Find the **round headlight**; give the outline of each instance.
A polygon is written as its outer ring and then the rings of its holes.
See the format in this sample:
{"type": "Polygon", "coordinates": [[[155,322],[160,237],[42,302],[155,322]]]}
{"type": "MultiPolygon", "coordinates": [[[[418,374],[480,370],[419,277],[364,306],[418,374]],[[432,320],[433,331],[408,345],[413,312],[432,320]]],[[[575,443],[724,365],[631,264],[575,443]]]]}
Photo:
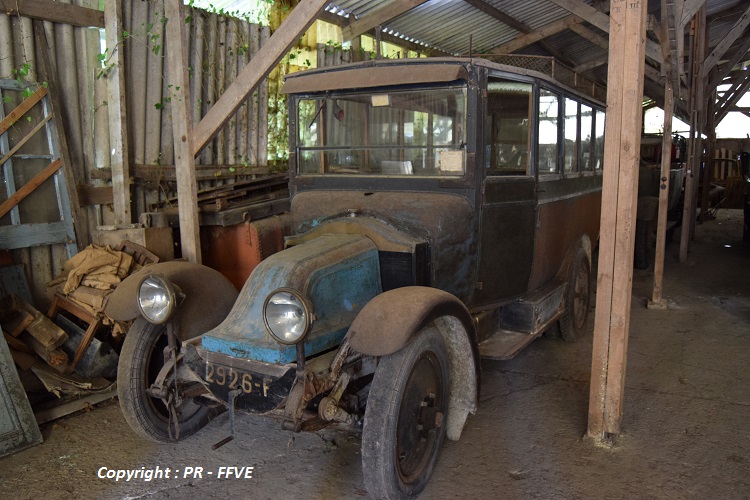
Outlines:
{"type": "Polygon", "coordinates": [[[157,324],[162,324],[168,321],[172,316],[176,307],[176,297],[174,285],[167,279],[157,275],[150,275],[143,279],[138,289],[138,303],[139,309],[143,315],[149,322],[157,324]]]}
{"type": "Polygon", "coordinates": [[[290,289],[279,289],[268,296],[264,305],[264,322],[269,332],[278,342],[289,345],[298,343],[306,336],[312,325],[312,314],[306,302],[297,291],[290,289]]]}

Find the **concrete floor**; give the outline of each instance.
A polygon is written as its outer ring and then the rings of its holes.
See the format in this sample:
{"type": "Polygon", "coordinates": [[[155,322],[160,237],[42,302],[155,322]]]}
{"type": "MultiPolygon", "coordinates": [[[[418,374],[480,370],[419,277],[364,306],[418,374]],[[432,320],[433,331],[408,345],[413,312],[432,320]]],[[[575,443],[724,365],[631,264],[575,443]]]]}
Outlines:
{"type": "MultiPolygon", "coordinates": [[[[587,337],[573,344],[541,337],[511,362],[484,362],[480,411],[470,418],[461,441],[445,444],[432,479],[422,498],[508,497],[518,498],[749,498],[750,490],[750,246],[741,242],[741,212],[720,210],[717,219],[698,226],[688,264],[676,263],[677,243],[668,247],[665,286],[666,310],[647,310],[644,305],[652,290],[652,270],[634,272],[633,303],[622,433],[611,448],[602,448],[585,438],[593,316],[587,337]]],[[[279,429],[278,423],[251,416],[238,417],[236,440],[213,452],[210,447],[228,433],[227,415],[220,416],[196,436],[176,445],[159,446],[137,439],[123,421],[116,400],[89,411],[43,426],[44,444],[0,460],[0,498],[293,498],[341,498],[364,497],[358,437],[332,431],[293,435],[279,429]],[[97,478],[99,468],[136,469],[157,467],[179,469],[179,478],[124,482],[97,478]],[[254,466],[252,479],[216,479],[219,466],[254,466]],[[182,479],[186,467],[202,467],[215,475],[198,479],[182,479]]]]}

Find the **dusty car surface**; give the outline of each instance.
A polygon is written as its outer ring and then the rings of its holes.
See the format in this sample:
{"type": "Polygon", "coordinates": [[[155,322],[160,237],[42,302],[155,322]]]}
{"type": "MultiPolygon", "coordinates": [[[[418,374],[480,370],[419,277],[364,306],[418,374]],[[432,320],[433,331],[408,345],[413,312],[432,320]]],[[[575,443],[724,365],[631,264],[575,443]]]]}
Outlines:
{"type": "MultiPolygon", "coordinates": [[[[457,440],[478,403],[480,355],[507,360],[547,329],[557,331],[569,341],[581,333],[587,320],[592,247],[598,239],[604,126],[603,104],[542,74],[478,59],[422,59],[358,63],[288,76],[284,87],[290,106],[290,171],[292,235],[286,239],[286,249],[259,263],[235,299],[229,288],[223,292],[233,303],[231,309],[202,305],[212,325],[200,331],[185,331],[182,276],[166,273],[158,265],[149,267],[113,300],[139,305],[128,308],[136,320],[124,343],[131,359],[121,362],[118,383],[126,419],[138,434],[160,442],[181,438],[197,431],[218,408],[237,410],[277,417],[292,431],[315,429],[327,423],[361,430],[364,477],[369,494],[380,499],[416,496],[428,482],[444,437],[457,440]]],[[[199,265],[195,271],[211,274],[199,265]]]]}

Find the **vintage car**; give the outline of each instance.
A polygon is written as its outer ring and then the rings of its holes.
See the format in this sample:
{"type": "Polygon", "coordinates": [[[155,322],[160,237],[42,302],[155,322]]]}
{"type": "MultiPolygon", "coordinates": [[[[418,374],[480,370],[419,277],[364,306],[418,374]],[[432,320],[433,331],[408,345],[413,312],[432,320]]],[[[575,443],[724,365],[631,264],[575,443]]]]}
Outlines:
{"type": "Polygon", "coordinates": [[[477,410],[481,355],[507,360],[548,329],[570,340],[581,334],[587,322],[592,251],[599,233],[605,107],[597,100],[537,72],[478,59],[435,58],[357,63],[290,75],[284,85],[290,109],[290,178],[292,230],[283,250],[260,262],[238,294],[215,270],[183,262],[156,264],[127,279],[113,294],[109,314],[120,320],[135,320],[125,340],[118,375],[120,401],[126,420],[140,436],[161,442],[183,438],[197,431],[220,409],[228,408],[232,428],[235,410],[278,417],[286,429],[297,431],[333,424],[361,431],[365,485],[374,498],[401,498],[418,494],[428,482],[444,438],[458,440],[469,414],[477,410]]]}

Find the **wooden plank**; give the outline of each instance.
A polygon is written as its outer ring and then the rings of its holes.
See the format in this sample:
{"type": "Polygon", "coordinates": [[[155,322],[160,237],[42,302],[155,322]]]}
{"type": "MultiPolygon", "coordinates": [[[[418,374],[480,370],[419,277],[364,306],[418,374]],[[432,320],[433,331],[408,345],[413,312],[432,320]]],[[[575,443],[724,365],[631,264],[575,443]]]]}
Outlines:
{"type": "Polygon", "coordinates": [[[193,154],[197,155],[216,134],[247,97],[255,88],[270,72],[283,57],[292,45],[296,43],[299,37],[314,21],[317,14],[326,4],[328,0],[302,0],[269,39],[267,43],[262,46],[252,64],[249,64],[235,80],[194,129],[193,154]]]}
{"type": "MultiPolygon", "coordinates": [[[[47,37],[42,22],[37,20],[34,24],[35,39],[41,55],[40,67],[49,87],[48,102],[49,112],[53,116],[52,121],[54,125],[54,136],[50,138],[50,142],[57,142],[57,148],[62,164],[63,173],[65,177],[65,188],[69,203],[78,251],[90,243],[89,228],[87,218],[81,209],[75,187],[76,179],[83,179],[82,166],[76,171],[68,144],[67,131],[69,129],[63,121],[60,96],[63,91],[62,87],[58,82],[50,58],[50,49],[47,37]]],[[[52,131],[49,127],[47,131],[48,135],[53,135],[52,131]]]]}
{"type": "Polygon", "coordinates": [[[604,50],[609,50],[609,43],[607,39],[594,32],[594,31],[579,23],[572,23],[569,27],[570,30],[573,31],[593,44],[604,50]]]}
{"type": "Polygon", "coordinates": [[[683,5],[682,11],[679,15],[679,27],[686,27],[691,20],[699,10],[699,9],[705,5],[706,0],[684,0],[683,5]]]}
{"type": "MultiPolygon", "coordinates": [[[[259,114],[258,121],[258,150],[257,165],[265,167],[268,163],[268,103],[269,83],[266,77],[261,82],[258,89],[258,110],[259,114]]],[[[260,47],[265,46],[271,35],[269,26],[261,26],[260,31],[260,47]]]]}
{"type": "Polygon", "coordinates": [[[604,56],[597,57],[591,60],[581,64],[572,69],[577,73],[582,73],[589,70],[599,67],[608,63],[609,59],[609,55],[602,55],[604,56]]]}
{"type": "MultiPolygon", "coordinates": [[[[217,48],[219,55],[216,59],[216,97],[219,101],[226,90],[225,82],[226,80],[226,60],[223,56],[223,49],[226,38],[226,18],[220,15],[218,20],[217,43],[217,48]]],[[[217,130],[216,135],[215,158],[217,164],[226,164],[226,136],[222,130],[217,130]]],[[[212,108],[203,116],[205,118],[212,108]]],[[[221,129],[226,122],[224,122],[220,128],[221,129]]]]}
{"type": "Polygon", "coordinates": [[[394,0],[377,9],[370,14],[350,24],[342,29],[343,40],[347,41],[368,31],[373,28],[386,22],[426,2],[428,0],[394,0]]]}
{"type": "Polygon", "coordinates": [[[0,123],[0,135],[5,133],[9,128],[45,96],[47,93],[47,89],[41,85],[31,96],[24,100],[21,104],[8,114],[6,116],[0,123]]]}
{"type": "MultiPolygon", "coordinates": [[[[205,28],[205,14],[201,11],[197,9],[192,9],[192,22],[193,33],[191,38],[190,65],[192,69],[190,93],[191,97],[192,123],[198,123],[202,115],[202,105],[201,101],[203,93],[203,85],[204,81],[203,74],[204,54],[206,37],[205,28]]],[[[196,159],[196,163],[200,162],[201,157],[196,159]]]]}
{"type": "MultiPolygon", "coordinates": [[[[217,97],[216,84],[216,64],[209,64],[204,75],[205,81],[203,86],[204,92],[201,117],[205,116],[210,108],[214,103],[217,97]]],[[[217,46],[218,30],[218,16],[215,14],[210,14],[208,19],[206,31],[207,31],[207,54],[214,54],[217,46]]],[[[202,163],[206,165],[215,165],[215,141],[211,140],[206,146],[201,153],[202,163]]],[[[193,123],[199,123],[199,119],[193,123]]]]}
{"type": "MultiPolygon", "coordinates": [[[[238,20],[230,16],[227,21],[226,43],[223,51],[226,58],[225,72],[226,70],[225,84],[227,88],[231,85],[237,75],[237,45],[238,20]]],[[[237,162],[237,112],[231,114],[231,116],[224,128],[224,132],[226,137],[227,151],[226,163],[234,166],[237,162]]]]}
{"type": "Polygon", "coordinates": [[[0,11],[9,16],[17,15],[46,21],[67,24],[74,26],[105,28],[104,13],[100,10],[81,7],[50,0],[0,0],[0,11]]]}
{"type": "MultiPolygon", "coordinates": [[[[24,301],[19,299],[20,305],[25,312],[33,316],[33,321],[25,328],[25,332],[39,343],[39,344],[46,352],[53,351],[58,348],[68,340],[68,336],[63,329],[55,324],[46,316],[24,301]]],[[[25,342],[27,338],[22,332],[21,337],[25,342]]]]}
{"type": "MultiPolygon", "coordinates": [[[[251,94],[249,100],[250,110],[249,112],[250,120],[248,132],[248,140],[249,148],[248,163],[251,165],[259,165],[258,161],[259,135],[258,133],[260,125],[267,117],[268,110],[259,106],[258,92],[256,91],[251,94]]],[[[250,39],[249,46],[252,64],[260,48],[260,27],[256,24],[250,25],[250,39]]]]}
{"type": "Polygon", "coordinates": [[[52,119],[52,115],[48,115],[41,120],[27,135],[17,142],[15,146],[4,156],[0,160],[0,167],[8,160],[45,125],[48,121],[52,119]]]}
{"type": "Polygon", "coordinates": [[[745,31],[750,22],[750,5],[747,9],[735,23],[729,31],[704,61],[701,72],[702,77],[706,78],[710,72],[720,59],[734,43],[745,31]]]}
{"type": "Polygon", "coordinates": [[[56,173],[58,169],[62,166],[62,159],[57,159],[36,175],[13,194],[4,201],[0,206],[0,217],[5,216],[8,212],[25,198],[51,176],[56,173]]]}
{"type": "Polygon", "coordinates": [[[111,186],[94,186],[87,184],[81,184],[76,187],[80,205],[82,206],[105,205],[113,204],[113,190],[111,186]]]}
{"type": "Polygon", "coordinates": [[[590,392],[588,435],[596,439],[619,433],[621,423],[631,300],[632,270],[637,200],[637,182],[640,142],[641,104],[646,33],[647,6],[645,1],[612,0],[611,4],[612,26],[610,33],[610,61],[608,66],[607,119],[605,139],[600,245],[590,392]]]}
{"type": "Polygon", "coordinates": [[[747,54],[750,49],[750,36],[747,36],[738,48],[733,52],[728,61],[721,66],[708,85],[709,88],[716,88],[720,83],[723,80],[730,74],[732,70],[747,54]]]}
{"type": "Polygon", "coordinates": [[[657,219],[657,234],[654,273],[654,283],[651,302],[650,306],[663,307],[663,279],[667,224],[667,218],[670,188],[670,177],[672,142],[672,123],[674,108],[674,95],[672,84],[671,65],[666,65],[667,71],[665,82],[665,95],[661,168],[661,188],[659,192],[659,205],[657,219]]]}
{"type": "Polygon", "coordinates": [[[115,224],[128,224],[132,222],[131,196],[131,183],[127,119],[125,89],[124,66],[125,59],[118,39],[122,34],[122,0],[105,1],[106,41],[112,69],[107,76],[108,88],[108,102],[107,106],[109,119],[111,152],[110,157],[112,176],[114,219],[115,224]]]}
{"type": "Polygon", "coordinates": [[[37,412],[34,415],[37,423],[40,425],[51,421],[91,407],[93,405],[113,398],[117,396],[117,390],[113,389],[105,392],[90,395],[80,398],[50,409],[37,412]]]}
{"type": "MultiPolygon", "coordinates": [[[[151,36],[147,37],[147,61],[145,103],[145,119],[143,127],[145,131],[144,154],[144,162],[150,164],[158,163],[160,159],[161,133],[161,106],[155,106],[162,103],[163,55],[161,48],[164,44],[164,23],[151,21],[148,26],[153,25],[150,32],[151,36]]],[[[161,20],[164,16],[164,7],[162,2],[142,2],[150,5],[149,20],[161,20]]],[[[138,161],[137,156],[134,161],[138,161]]]]}
{"type": "MultiPolygon", "coordinates": [[[[36,364],[38,359],[36,355],[23,343],[16,340],[18,342],[27,350],[32,352],[30,353],[23,350],[17,350],[9,341],[10,352],[14,362],[21,370],[26,371],[36,364]]],[[[6,340],[13,337],[5,336],[6,340]]]]}
{"type": "Polygon", "coordinates": [[[564,18],[546,25],[530,33],[523,35],[492,49],[489,53],[494,54],[504,54],[514,52],[543,39],[563,31],[576,24],[584,22],[583,19],[575,15],[571,15],[564,18]]]}
{"type": "MultiPolygon", "coordinates": [[[[249,123],[250,118],[249,114],[250,98],[241,105],[238,115],[239,117],[237,129],[238,159],[237,164],[247,164],[249,160],[248,151],[249,123]]],[[[250,28],[249,23],[242,20],[239,24],[240,34],[238,38],[242,46],[241,54],[238,55],[238,72],[241,72],[248,63],[250,59],[249,50],[249,44],[250,28]]]]}
{"type": "Polygon", "coordinates": [[[184,33],[185,23],[181,10],[182,0],[165,0],[166,33],[169,46],[168,59],[169,77],[172,87],[178,98],[172,100],[173,132],[178,195],[181,202],[179,206],[179,215],[182,256],[194,263],[201,263],[201,254],[197,200],[197,185],[195,176],[192,119],[189,90],[190,86],[187,68],[187,46],[184,33]]]}
{"type": "Polygon", "coordinates": [[[132,160],[135,164],[145,162],[146,120],[147,94],[148,62],[148,47],[146,41],[145,27],[149,22],[149,2],[139,1],[133,1],[133,6],[131,35],[127,41],[130,45],[131,56],[125,74],[128,79],[128,107],[130,123],[129,136],[131,142],[132,160]]]}
{"type": "Polygon", "coordinates": [[[23,308],[20,298],[14,295],[11,295],[3,299],[2,304],[3,310],[1,311],[2,315],[2,329],[9,335],[13,337],[17,337],[34,321],[34,317],[23,308]]]}

